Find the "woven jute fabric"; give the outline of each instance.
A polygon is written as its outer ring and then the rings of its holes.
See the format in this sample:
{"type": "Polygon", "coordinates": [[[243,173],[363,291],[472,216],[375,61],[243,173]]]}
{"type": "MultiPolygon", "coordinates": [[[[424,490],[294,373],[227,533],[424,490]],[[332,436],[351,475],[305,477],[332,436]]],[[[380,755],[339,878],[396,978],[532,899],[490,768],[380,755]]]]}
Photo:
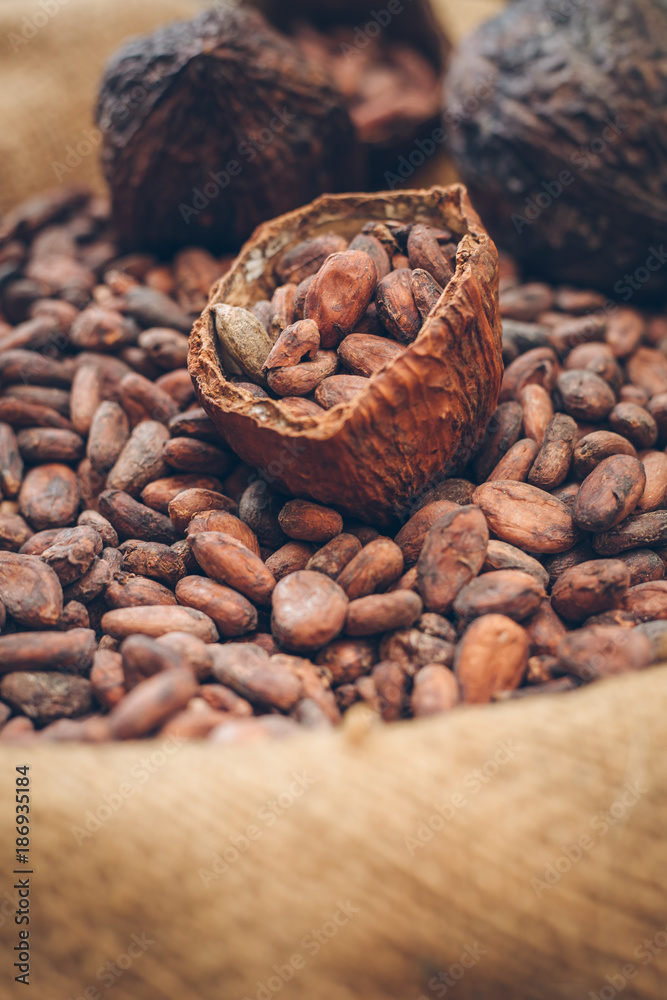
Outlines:
{"type": "Polygon", "coordinates": [[[628,1000],[664,1000],[667,977],[667,911],[664,898],[667,759],[667,666],[598,683],[577,693],[453,711],[450,715],[416,723],[367,725],[362,715],[334,734],[311,733],[288,741],[237,748],[161,741],[97,747],[67,746],[3,747],[0,752],[2,948],[3,997],[33,996],[46,1000],[114,995],[129,1000],[353,1000],[427,1000],[452,995],[458,1000],[607,1000],[619,992],[628,1000]],[[17,940],[13,839],[14,767],[29,764],[32,802],[31,897],[32,993],[11,983],[12,949],[17,940]]]}

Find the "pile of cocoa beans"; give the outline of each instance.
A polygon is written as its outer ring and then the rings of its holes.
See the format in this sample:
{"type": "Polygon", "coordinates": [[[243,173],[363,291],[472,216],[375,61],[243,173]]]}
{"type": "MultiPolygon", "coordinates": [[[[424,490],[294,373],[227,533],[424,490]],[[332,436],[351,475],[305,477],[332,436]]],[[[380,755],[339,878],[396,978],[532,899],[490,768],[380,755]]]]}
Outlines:
{"type": "MultiPolygon", "coordinates": [[[[169,735],[235,743],[287,736],[305,727],[330,727],[361,701],[385,722],[446,712],[460,703],[484,703],[572,689],[611,674],[645,668],[667,656],[667,318],[618,305],[591,291],[522,282],[511,260],[503,258],[500,296],[506,369],[498,408],[469,467],[430,483],[391,531],[344,518],[334,509],[276,494],[258,472],[239,462],[195,400],[186,364],[190,323],[206,304],[209,284],[229,265],[196,248],[181,251],[168,266],[145,254],[120,255],[109,233],[108,205],[84,191],[63,188],[23,204],[0,225],[0,740],[78,740],[90,742],[169,735]]],[[[280,295],[263,317],[270,326],[281,306],[280,295]]],[[[416,268],[408,255],[390,274],[416,268]]],[[[286,272],[282,287],[310,277],[286,272]]],[[[442,253],[447,234],[429,232],[442,253]]]]}

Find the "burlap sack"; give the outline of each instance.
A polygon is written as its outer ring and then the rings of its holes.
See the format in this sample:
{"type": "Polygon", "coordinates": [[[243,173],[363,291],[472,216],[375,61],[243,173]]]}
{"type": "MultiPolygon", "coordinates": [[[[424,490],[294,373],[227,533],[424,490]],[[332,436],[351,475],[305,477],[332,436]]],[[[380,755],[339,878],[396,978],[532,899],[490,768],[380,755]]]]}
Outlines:
{"type": "MultiPolygon", "coordinates": [[[[335,734],[306,734],[288,742],[235,748],[161,741],[98,747],[58,745],[1,748],[0,996],[59,1000],[113,996],[128,1000],[354,1000],[419,1000],[453,996],[460,1000],[608,1000],[665,1000],[667,976],[667,916],[664,897],[667,667],[600,683],[576,694],[459,711],[426,722],[368,726],[362,713],[335,734]],[[30,765],[32,834],[29,866],[15,862],[14,807],[18,765],[30,765]],[[16,981],[20,930],[30,929],[31,991],[16,981]],[[30,925],[14,922],[22,910],[25,878],[30,882],[30,925]]],[[[192,9],[190,1],[69,0],[15,53],[7,37],[40,10],[39,2],[0,1],[0,32],[7,44],[0,72],[0,164],[4,208],[55,181],[53,166],[87,126],[100,62],[122,38],[192,9]]],[[[457,7],[451,1],[450,28],[496,5],[469,0],[457,7]]],[[[65,179],[96,182],[96,158],[92,152],[65,179]]]]}

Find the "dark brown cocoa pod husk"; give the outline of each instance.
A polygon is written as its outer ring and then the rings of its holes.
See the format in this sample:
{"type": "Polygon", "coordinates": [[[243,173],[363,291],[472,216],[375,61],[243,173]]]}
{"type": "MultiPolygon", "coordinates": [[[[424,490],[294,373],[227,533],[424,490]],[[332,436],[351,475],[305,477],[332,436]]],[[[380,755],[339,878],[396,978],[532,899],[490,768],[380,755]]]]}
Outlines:
{"type": "Polygon", "coordinates": [[[53,428],[30,428],[19,431],[17,438],[19,450],[24,460],[32,464],[53,462],[74,463],[78,462],[84,454],[84,441],[80,435],[72,431],[53,428]]]}
{"type": "Polygon", "coordinates": [[[122,243],[152,247],[163,253],[181,246],[199,245],[215,251],[235,249],[259,222],[300,205],[324,190],[335,190],[359,176],[352,125],[340,97],[320,68],[304,62],[298,50],[251,8],[209,10],[190,20],[171,25],[124,45],[106,69],[96,116],[104,131],[103,166],[112,191],[114,218],[122,243]],[[174,167],[167,176],[158,168],[165,155],[183,148],[185,142],[193,153],[186,166],[174,167]],[[145,97],[138,102],[134,97],[131,131],[117,113],[118,104],[140,86],[145,97]],[[203,217],[192,203],[195,189],[216,190],[203,217]],[[267,156],[248,137],[264,128],[273,135],[267,156]],[[166,100],[171,111],[165,117],[155,108],[166,100]],[[184,110],[193,127],[184,131],[184,110]],[[203,115],[208,125],[204,131],[197,124],[203,115]],[[255,197],[260,185],[263,192],[261,202],[255,197]],[[242,102],[229,98],[243,93],[242,102]]]}
{"type": "Polygon", "coordinates": [[[120,490],[109,489],[101,493],[99,499],[100,513],[109,520],[122,539],[133,538],[170,544],[177,540],[177,533],[169,519],[133,499],[130,495],[120,490]]]}
{"type": "Polygon", "coordinates": [[[621,522],[634,510],[644,490],[646,479],[643,465],[639,460],[627,455],[613,455],[599,463],[584,481],[576,497],[573,508],[573,519],[578,526],[585,530],[596,532],[605,532],[621,522]]]}

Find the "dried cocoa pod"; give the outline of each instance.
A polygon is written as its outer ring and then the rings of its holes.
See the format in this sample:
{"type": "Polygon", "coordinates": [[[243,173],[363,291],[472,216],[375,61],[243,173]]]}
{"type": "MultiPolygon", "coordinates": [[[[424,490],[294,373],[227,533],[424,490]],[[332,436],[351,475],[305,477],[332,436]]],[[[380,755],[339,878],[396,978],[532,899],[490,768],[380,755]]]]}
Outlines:
{"type": "Polygon", "coordinates": [[[556,353],[551,347],[537,347],[523,353],[506,368],[503,376],[499,398],[501,402],[519,399],[522,391],[527,385],[534,384],[541,385],[549,394],[555,386],[560,367],[556,353]]]}
{"type": "Polygon", "coordinates": [[[376,268],[377,280],[379,281],[387,275],[391,270],[391,264],[389,256],[382,242],[373,235],[369,233],[361,232],[349,244],[349,250],[357,250],[365,252],[372,258],[376,268]]]}
{"type": "Polygon", "coordinates": [[[0,672],[56,669],[65,673],[84,673],[90,668],[97,643],[94,632],[84,628],[75,628],[68,631],[58,632],[22,632],[0,637],[0,672]]]}
{"type": "MultiPolygon", "coordinates": [[[[297,567],[323,573],[330,578],[336,579],[345,567],[362,550],[362,544],[357,537],[346,532],[342,532],[333,538],[311,556],[304,567],[297,567]]],[[[268,566],[270,560],[266,560],[268,566]]]]}
{"type": "Polygon", "coordinates": [[[160,605],[176,605],[177,601],[172,591],[156,581],[144,577],[121,574],[118,578],[113,580],[106,586],[104,595],[106,604],[112,609],[160,605]]]}
{"type": "Polygon", "coordinates": [[[411,290],[414,301],[423,323],[431,311],[435,306],[443,292],[442,288],[431,274],[426,270],[417,268],[411,272],[411,290]]]}
{"type": "Polygon", "coordinates": [[[348,604],[348,598],[343,588],[323,574],[306,570],[302,570],[285,577],[276,584],[272,597],[272,632],[278,643],[287,649],[299,652],[319,649],[338,635],[343,627],[348,604]]]}
{"type": "Polygon", "coordinates": [[[392,593],[382,594],[374,594],[351,601],[348,606],[343,629],[346,635],[358,637],[382,633],[391,628],[402,628],[411,627],[421,614],[423,609],[422,601],[419,595],[409,590],[400,590],[392,593]]]}
{"type": "Polygon", "coordinates": [[[533,653],[540,655],[547,655],[554,656],[560,642],[567,632],[566,626],[553,609],[551,601],[546,597],[541,603],[537,611],[522,623],[528,634],[533,653]]]}
{"type": "Polygon", "coordinates": [[[120,546],[123,560],[122,565],[123,571],[156,579],[172,588],[187,572],[182,558],[167,545],[161,543],[144,541],[133,539],[123,542],[120,546]]]}
{"type": "Polygon", "coordinates": [[[347,564],[338,576],[336,582],[343,589],[350,601],[385,589],[400,576],[403,570],[403,558],[400,548],[388,538],[380,537],[370,542],[355,556],[347,564]]]}
{"type": "Polygon", "coordinates": [[[440,517],[457,510],[457,505],[450,501],[440,500],[423,507],[412,516],[403,526],[395,537],[394,541],[399,547],[403,555],[404,565],[407,569],[416,564],[423,546],[426,537],[429,531],[440,517]]]}
{"type": "Polygon", "coordinates": [[[80,495],[76,475],[69,467],[58,463],[49,463],[32,468],[26,475],[20,490],[18,500],[21,513],[37,531],[52,527],[61,527],[69,525],[75,520],[80,501],[80,495]]]}
{"type": "Polygon", "coordinates": [[[235,538],[221,532],[207,531],[191,534],[190,539],[194,556],[206,574],[218,583],[226,584],[258,604],[269,604],[275,584],[275,580],[260,558],[235,538]]]}
{"type": "Polygon", "coordinates": [[[32,530],[24,519],[19,514],[10,514],[0,513],[0,550],[18,551],[27,543],[33,534],[32,530]]]}
{"type": "Polygon", "coordinates": [[[278,518],[281,528],[288,537],[296,540],[320,543],[325,543],[341,533],[343,526],[342,516],[332,509],[307,501],[296,499],[286,503],[280,512],[278,518]]]}
{"type": "Polygon", "coordinates": [[[504,615],[517,621],[522,621],[536,611],[546,594],[544,588],[534,575],[517,570],[509,569],[489,572],[477,577],[461,589],[454,602],[453,609],[460,619],[467,620],[483,615],[495,613],[504,615]]]}
{"type": "Polygon", "coordinates": [[[182,668],[181,658],[178,652],[164,645],[160,645],[148,636],[138,634],[129,636],[122,641],[120,648],[125,688],[129,691],[148,678],[167,670],[182,668]]]}
{"type": "Polygon", "coordinates": [[[627,438],[638,449],[649,449],[656,443],[658,435],[657,423],[650,413],[641,406],[631,402],[618,402],[609,415],[609,423],[613,431],[627,438]]]}
{"type": "Polygon", "coordinates": [[[200,532],[221,532],[230,535],[256,555],[260,556],[260,547],[257,537],[248,525],[227,511],[218,509],[211,511],[204,511],[194,516],[188,525],[187,532],[188,538],[200,532]]]}
{"type": "Polygon", "coordinates": [[[560,672],[572,675],[584,681],[589,681],[630,671],[642,669],[650,664],[652,657],[651,643],[648,638],[635,630],[613,625],[596,625],[575,630],[564,637],[557,650],[558,668],[560,672]]]}
{"type": "Polygon", "coordinates": [[[487,477],[487,481],[504,480],[525,481],[533,465],[539,450],[537,443],[528,437],[518,441],[510,447],[487,477]]]}
{"type": "Polygon", "coordinates": [[[478,482],[484,482],[506,452],[517,442],[521,433],[522,423],[522,410],[520,404],[514,401],[500,404],[493,415],[486,429],[484,443],[473,464],[473,469],[478,482]]]}
{"type": "Polygon", "coordinates": [[[501,539],[533,553],[547,553],[564,552],[575,544],[578,538],[578,531],[567,507],[548,493],[528,484],[508,481],[481,484],[476,490],[473,499],[485,516],[490,529],[501,539]]]}
{"type": "Polygon", "coordinates": [[[639,347],[626,362],[627,379],[635,385],[645,389],[650,397],[667,392],[667,358],[661,351],[646,347],[639,347]]]}
{"type": "Polygon", "coordinates": [[[560,575],[554,585],[551,597],[554,610],[565,619],[572,621],[582,621],[593,615],[620,606],[630,582],[630,570],[621,560],[603,559],[584,562],[567,570],[560,575]]]}
{"type": "Polygon", "coordinates": [[[327,410],[340,403],[347,403],[353,399],[366,388],[366,379],[360,376],[352,375],[335,375],[326,378],[320,383],[315,391],[315,400],[322,408],[327,410]]]}
{"type": "Polygon", "coordinates": [[[408,344],[415,340],[423,323],[412,292],[412,275],[409,268],[399,268],[386,276],[378,283],[376,297],[377,313],[382,324],[393,338],[403,344],[408,344]]]}
{"type": "Polygon", "coordinates": [[[102,553],[103,543],[100,534],[90,527],[84,526],[79,526],[62,530],[56,535],[51,545],[41,553],[42,560],[54,570],[63,587],[69,585],[86,573],[95,557],[102,553]]]}
{"type": "Polygon", "coordinates": [[[93,528],[101,537],[104,546],[116,547],[118,544],[118,536],[110,522],[96,511],[90,510],[85,510],[78,516],[77,523],[80,526],[85,526],[93,528]]]}
{"type": "Polygon", "coordinates": [[[620,435],[607,431],[594,431],[581,438],[575,448],[573,459],[574,472],[583,479],[590,474],[601,461],[613,455],[628,455],[636,457],[636,451],[633,445],[620,435]]]}
{"type": "Polygon", "coordinates": [[[338,347],[338,354],[344,366],[355,375],[365,377],[371,377],[404,353],[404,347],[394,340],[369,334],[354,333],[345,338],[338,347]]]}
{"type": "Polygon", "coordinates": [[[656,451],[642,451],[638,457],[643,465],[646,478],[646,484],[636,507],[637,512],[646,512],[659,509],[666,505],[667,497],[667,456],[664,452],[656,451]]]}
{"type": "Polygon", "coordinates": [[[23,462],[19,451],[16,435],[8,423],[0,423],[0,489],[5,497],[16,497],[20,489],[23,473],[23,462]]]}
{"type": "Polygon", "coordinates": [[[452,642],[423,632],[416,628],[399,630],[386,634],[380,641],[379,654],[382,659],[390,659],[400,665],[409,675],[413,675],[417,669],[429,663],[439,663],[451,667],[454,661],[455,646],[452,642]]]}
{"type": "Polygon", "coordinates": [[[32,428],[19,431],[17,438],[19,450],[23,459],[33,464],[50,462],[75,463],[83,456],[84,448],[84,443],[79,434],[66,430],[51,428],[32,428]]]}
{"type": "Polygon", "coordinates": [[[222,477],[229,471],[233,463],[232,455],[210,443],[186,437],[173,437],[165,442],[163,454],[164,459],[171,467],[183,472],[194,473],[202,473],[222,477]]]}
{"type": "Polygon", "coordinates": [[[201,440],[209,440],[213,442],[219,442],[220,436],[213,423],[201,407],[193,407],[169,419],[168,426],[172,436],[184,436],[197,438],[201,440]]]}
{"type": "Polygon", "coordinates": [[[120,490],[135,496],[152,480],[167,475],[168,469],[163,454],[165,446],[169,439],[169,432],[162,423],[152,420],[145,420],[136,426],[107,477],[107,488],[111,490],[120,490]]]}
{"type": "Polygon", "coordinates": [[[511,544],[495,539],[490,539],[488,544],[482,571],[487,573],[494,570],[517,570],[533,575],[545,589],[549,583],[549,575],[545,568],[534,558],[511,544]]]}
{"type": "Polygon", "coordinates": [[[175,592],[179,603],[203,612],[215,622],[221,635],[228,638],[238,636],[257,629],[257,612],[251,603],[238,592],[206,578],[195,576],[185,576],[177,582],[175,592]]]}
{"type": "Polygon", "coordinates": [[[26,671],[6,674],[0,682],[0,697],[14,708],[22,712],[40,726],[61,718],[73,718],[84,714],[92,708],[92,689],[90,683],[86,678],[51,672],[34,673],[26,671]]]}
{"type": "Polygon", "coordinates": [[[0,421],[15,427],[48,427],[59,428],[74,431],[73,425],[69,421],[54,409],[48,406],[31,403],[19,399],[6,396],[0,398],[0,421]]]}
{"type": "Polygon", "coordinates": [[[634,510],[645,489],[646,479],[643,465],[639,460],[627,455],[613,455],[600,462],[584,481],[576,497],[572,513],[575,523],[583,529],[596,532],[605,532],[621,522],[634,510]]]}
{"type": "Polygon", "coordinates": [[[277,581],[292,572],[308,568],[307,564],[313,555],[314,547],[306,542],[290,541],[274,552],[265,560],[265,565],[277,581]]]}
{"type": "Polygon", "coordinates": [[[413,510],[419,510],[431,503],[437,502],[441,500],[448,500],[461,506],[472,504],[472,497],[476,488],[475,484],[467,480],[461,479],[447,479],[446,481],[424,493],[420,498],[413,510]]]}
{"type": "Polygon", "coordinates": [[[284,284],[289,282],[298,284],[310,276],[314,276],[320,269],[324,262],[330,255],[344,251],[348,248],[347,242],[340,236],[333,233],[329,233],[302,241],[294,245],[279,255],[275,266],[275,270],[278,280],[284,284]]]}
{"type": "Polygon", "coordinates": [[[113,489],[107,489],[99,495],[99,508],[102,515],[108,519],[122,539],[131,538],[149,541],[155,541],[170,544],[177,540],[177,533],[169,519],[133,499],[127,492],[113,489]]]}
{"type": "Polygon", "coordinates": [[[108,718],[112,739],[134,739],[148,734],[161,726],[172,716],[185,707],[190,699],[196,694],[198,687],[196,679],[189,669],[182,667],[163,671],[139,684],[122,699],[112,710],[108,718]]]}
{"type": "Polygon", "coordinates": [[[417,224],[411,227],[407,241],[407,249],[410,266],[413,270],[418,268],[424,270],[431,275],[441,288],[445,287],[453,276],[453,271],[444,255],[438,242],[429,227],[421,224],[417,224]]]}
{"type": "Polygon", "coordinates": [[[378,284],[377,271],[372,257],[361,250],[346,250],[332,255],[327,258],[311,283],[305,300],[304,319],[313,319],[318,327],[322,349],[327,350],[336,347],[341,340],[354,330],[366,311],[378,284]]]}
{"type": "Polygon", "coordinates": [[[444,713],[455,707],[460,701],[459,685],[455,675],[451,670],[438,664],[428,664],[415,673],[411,698],[411,710],[414,718],[422,718],[444,713]]]}
{"type": "Polygon", "coordinates": [[[284,327],[266,359],[264,366],[267,369],[290,366],[298,363],[307,355],[310,360],[314,360],[320,347],[320,336],[318,327],[313,319],[301,319],[284,327]]]}
{"type": "Polygon", "coordinates": [[[490,702],[493,694],[499,691],[516,689],[520,684],[526,670],[528,658],[529,640],[526,630],[511,619],[501,614],[489,614],[476,619],[466,630],[456,650],[455,673],[461,689],[462,699],[465,703],[478,704],[490,702]]]}
{"type": "Polygon", "coordinates": [[[619,553],[617,558],[627,566],[630,574],[629,586],[633,587],[639,584],[664,579],[666,572],[665,564],[660,554],[650,549],[643,549],[639,548],[619,553]]]}
{"type": "Polygon", "coordinates": [[[185,532],[188,526],[195,515],[202,512],[214,510],[221,510],[234,514],[238,508],[235,502],[223,494],[209,489],[203,489],[199,487],[191,487],[180,492],[169,502],[167,510],[174,526],[179,532],[185,532]]]}
{"type": "MultiPolygon", "coordinates": [[[[162,513],[167,513],[171,502],[186,490],[203,490],[212,497],[221,496],[222,483],[213,476],[208,476],[196,473],[169,476],[149,482],[141,492],[140,499],[147,506],[162,513]]],[[[232,501],[228,501],[229,506],[236,507],[232,501]]]]}
{"type": "Polygon", "coordinates": [[[135,324],[118,312],[113,310],[91,305],[78,314],[72,323],[70,330],[70,336],[73,344],[82,350],[101,351],[110,351],[117,350],[123,346],[136,343],[138,332],[135,324]]]}
{"type": "Polygon", "coordinates": [[[177,606],[159,605],[145,606],[147,605],[125,607],[108,611],[102,617],[101,626],[102,630],[118,640],[136,633],[156,637],[168,632],[179,631],[190,632],[206,642],[217,642],[218,632],[212,620],[206,615],[195,609],[177,606]]]}
{"type": "Polygon", "coordinates": [[[125,412],[118,403],[108,400],[103,400],[93,414],[88,437],[87,450],[87,456],[95,470],[102,475],[107,475],[116,462],[125,445],[130,434],[129,422],[125,412]]]}
{"type": "Polygon", "coordinates": [[[528,476],[528,482],[532,485],[545,490],[550,490],[561,484],[566,478],[569,471],[576,442],[577,430],[576,422],[570,417],[564,414],[558,413],[552,419],[546,429],[543,443],[528,476]]]}
{"type": "Polygon", "coordinates": [[[117,652],[98,648],[94,655],[89,677],[93,693],[98,701],[103,707],[111,709],[120,702],[126,693],[121,655],[117,652]]]}
{"type": "Polygon", "coordinates": [[[335,639],[320,650],[317,654],[315,662],[336,685],[350,683],[360,676],[369,673],[377,658],[376,648],[373,642],[363,639],[335,639]]]}
{"type": "Polygon", "coordinates": [[[212,647],[212,673],[216,679],[252,703],[276,708],[285,711],[291,709],[301,697],[302,684],[288,660],[274,660],[260,647],[251,643],[227,643],[212,647]]]}
{"type": "Polygon", "coordinates": [[[336,372],[338,367],[338,357],[334,351],[328,350],[319,350],[313,361],[303,362],[287,368],[279,368],[271,370],[267,376],[268,385],[278,396],[299,396],[306,395],[316,389],[323,380],[336,372]]]}
{"type": "MultiPolygon", "coordinates": [[[[141,348],[147,351],[151,358],[159,368],[169,371],[187,367],[188,339],[184,335],[173,329],[157,327],[153,327],[142,332],[138,338],[138,343],[141,348]]],[[[201,309],[206,305],[205,297],[201,309]]]]}
{"type": "Polygon", "coordinates": [[[622,610],[632,614],[639,621],[667,620],[667,581],[663,580],[650,581],[633,586],[626,593],[621,603],[622,610]]]}
{"type": "Polygon", "coordinates": [[[417,565],[418,588],[427,610],[442,614],[447,613],[452,607],[457,594],[481,569],[485,559],[489,538],[487,523],[480,509],[474,505],[449,512],[437,520],[426,536],[417,565]]]}

